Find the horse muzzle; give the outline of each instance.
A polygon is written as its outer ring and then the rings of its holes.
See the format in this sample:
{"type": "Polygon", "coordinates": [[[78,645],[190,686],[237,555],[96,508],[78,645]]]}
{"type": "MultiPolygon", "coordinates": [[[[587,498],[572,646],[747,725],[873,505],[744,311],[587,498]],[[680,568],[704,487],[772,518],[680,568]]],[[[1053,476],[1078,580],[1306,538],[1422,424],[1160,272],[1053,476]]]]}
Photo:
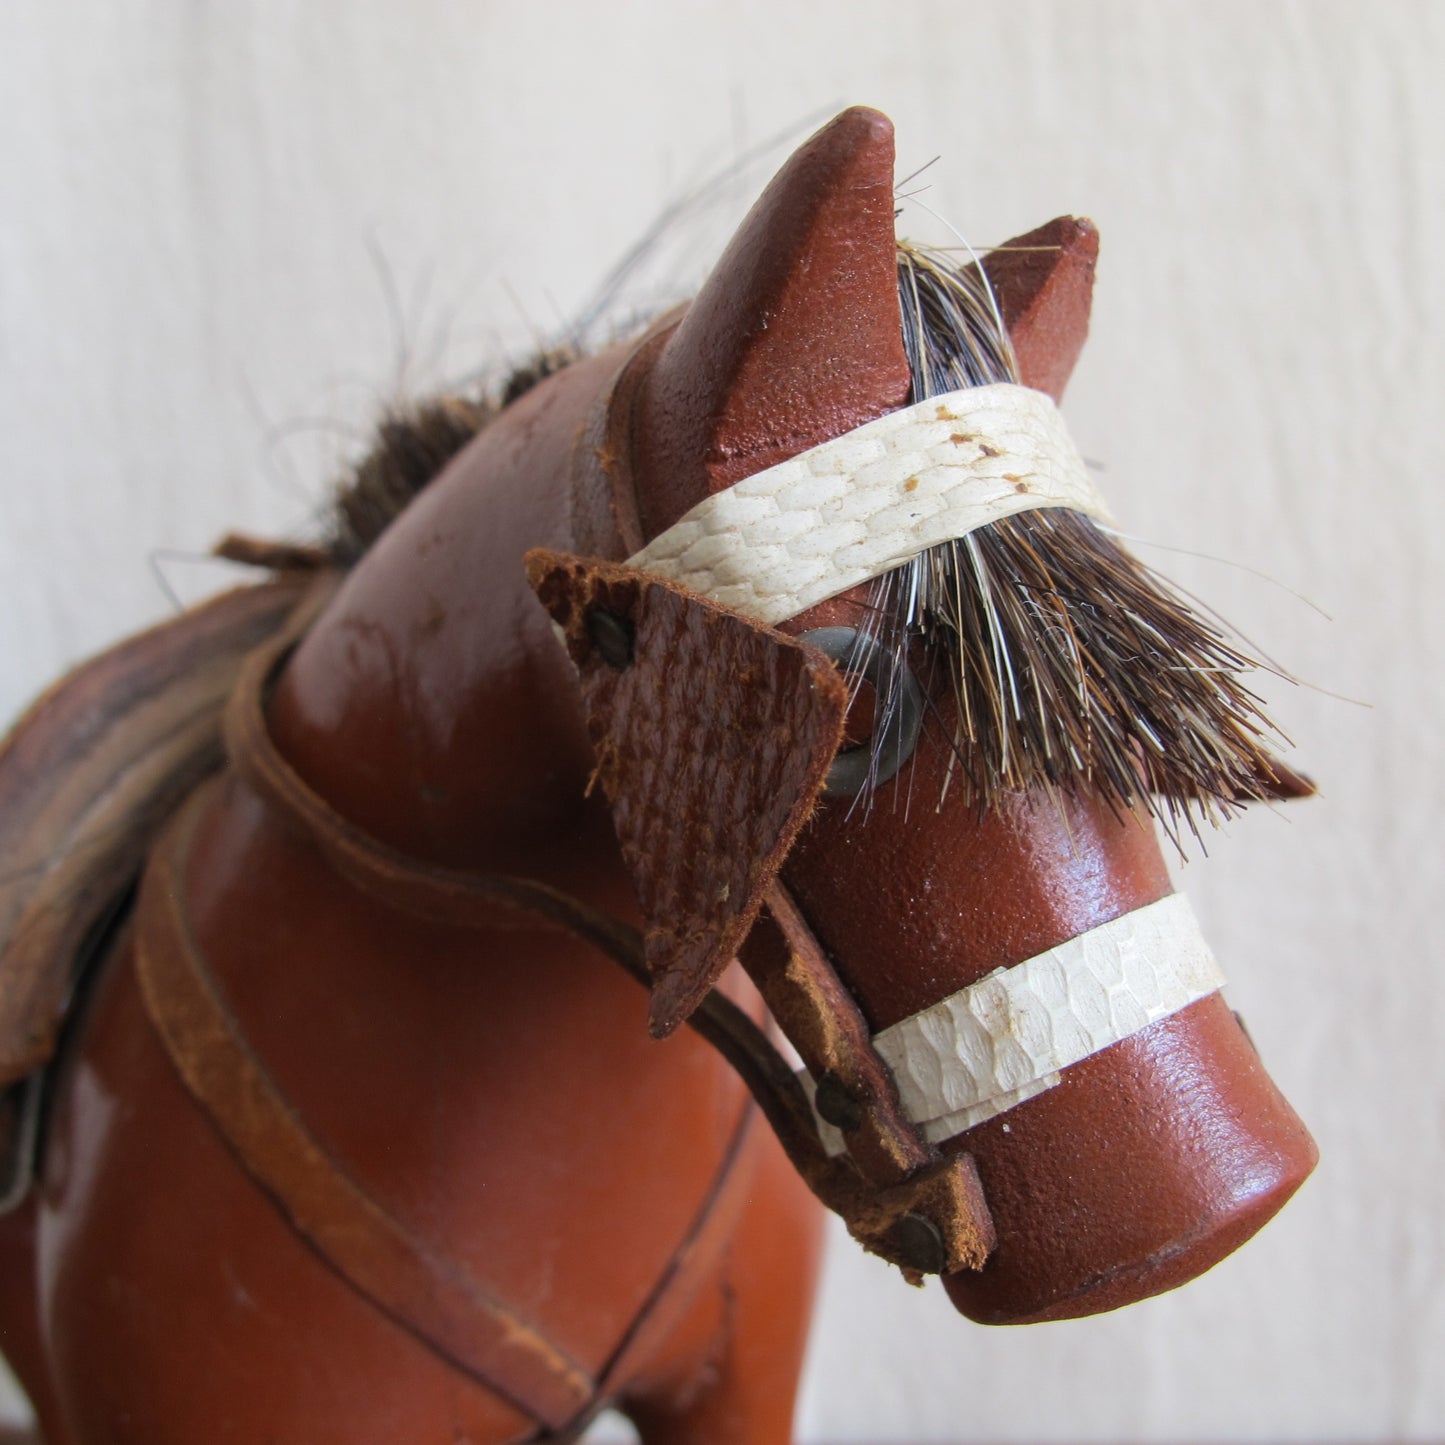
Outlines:
{"type": "Polygon", "coordinates": [[[1318,1155],[1306,1129],[1266,1073],[1248,1037],[1217,993],[1070,1067],[1057,1086],[942,1146],[972,1153],[996,1227],[997,1245],[981,1270],[953,1273],[943,1283],[961,1313],[980,1323],[1003,1324],[1067,1319],[1114,1309],[1184,1284],[1238,1248],[1276,1213],[1311,1172],[1318,1155]]]}
{"type": "Polygon", "coordinates": [[[961,1311],[980,1322],[1004,1323],[1069,1317],[1113,1308],[1185,1282],[1239,1246],[1289,1198],[1316,1162],[1312,1140],[1266,1074],[1248,1036],[1218,992],[1225,982],[1186,898],[1170,894],[1117,916],[1014,966],[995,970],[929,1008],[873,1034],[871,1044],[892,1072],[904,1114],[928,1144],[945,1152],[966,1151],[973,1160],[996,1232],[995,1246],[981,1270],[953,1273],[948,1292],[961,1311]]]}
{"type": "MultiPolygon", "coordinates": [[[[958,1310],[980,1323],[1005,1324],[1069,1318],[1110,1310],[1185,1283],[1239,1247],[1277,1211],[1307,1177],[1317,1160],[1313,1141],[1264,1069],[1247,1034],[1218,991],[1224,981],[1183,896],[1172,893],[1082,932],[1012,967],[996,968],[941,1001],[872,1033],[867,1046],[887,1065],[905,1124],[946,1157],[967,1154],[992,1227],[992,1248],[979,1268],[947,1272],[944,1285],[958,1310]]],[[[857,1155],[857,1147],[842,1129],[824,1130],[829,1149],[857,1155]]],[[[815,1102],[821,1117],[843,1117],[825,1091],[815,1102]]],[[[863,991],[876,1020],[877,988],[863,991]]]]}

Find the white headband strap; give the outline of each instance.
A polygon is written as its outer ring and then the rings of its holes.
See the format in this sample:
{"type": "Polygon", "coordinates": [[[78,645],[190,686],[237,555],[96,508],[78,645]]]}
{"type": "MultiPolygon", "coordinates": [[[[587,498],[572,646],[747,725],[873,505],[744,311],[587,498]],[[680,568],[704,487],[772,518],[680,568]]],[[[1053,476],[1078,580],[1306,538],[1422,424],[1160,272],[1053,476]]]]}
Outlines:
{"type": "MultiPolygon", "coordinates": [[[[1217,991],[1225,981],[1185,896],[1174,894],[1095,928],[1011,968],[1000,969],[925,1010],[878,1033],[872,1043],[894,1074],[904,1111],[931,1143],[950,1138],[1057,1085],[1061,1071],[1217,991]]],[[[842,1152],[842,1135],[825,1123],[821,1131],[830,1153],[842,1152]]]]}
{"type": "Polygon", "coordinates": [[[1038,391],[1004,382],[946,393],[885,416],[708,497],[629,560],[629,565],[672,580],[765,624],[776,624],[862,582],[881,575],[932,547],[1018,512],[1061,506],[1107,520],[1109,515],[1052,400],[1038,391]]]}

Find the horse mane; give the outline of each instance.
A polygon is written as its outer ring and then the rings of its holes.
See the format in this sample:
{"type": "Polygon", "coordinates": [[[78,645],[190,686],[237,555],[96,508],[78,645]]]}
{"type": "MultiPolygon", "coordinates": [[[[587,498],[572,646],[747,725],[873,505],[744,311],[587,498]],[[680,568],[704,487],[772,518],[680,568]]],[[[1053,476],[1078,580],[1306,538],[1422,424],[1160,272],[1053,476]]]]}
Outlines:
{"type": "Polygon", "coordinates": [[[449,392],[391,406],[380,416],[370,448],[337,484],[326,520],[323,547],[331,563],[346,570],[354,566],[405,508],[473,438],[494,421],[505,408],[542,381],[579,358],[574,347],[560,346],[541,350],[512,369],[498,389],[473,393],[449,392]]]}

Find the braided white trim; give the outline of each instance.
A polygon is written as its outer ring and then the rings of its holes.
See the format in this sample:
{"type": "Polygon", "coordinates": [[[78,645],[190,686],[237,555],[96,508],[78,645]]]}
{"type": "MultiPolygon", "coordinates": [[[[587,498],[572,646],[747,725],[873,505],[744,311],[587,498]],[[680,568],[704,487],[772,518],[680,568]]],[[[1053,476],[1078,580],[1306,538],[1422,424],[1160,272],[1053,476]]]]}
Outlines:
{"type": "Polygon", "coordinates": [[[885,416],[708,497],[629,560],[629,565],[675,581],[766,624],[778,623],[903,563],[931,547],[1015,513],[1046,507],[1067,507],[1107,521],[1108,513],[1053,402],[1042,393],[1009,382],[946,393],[885,416]]]}
{"type": "MultiPolygon", "coordinates": [[[[931,1143],[950,1138],[1057,1085],[1062,1070],[1217,991],[1226,983],[1185,896],[1176,893],[1104,924],[1008,969],[1001,969],[873,1037],[873,1045],[893,1072],[904,1111],[931,1143]]],[[[842,1152],[842,1134],[823,1123],[824,1139],[831,1152],[842,1152]]]]}

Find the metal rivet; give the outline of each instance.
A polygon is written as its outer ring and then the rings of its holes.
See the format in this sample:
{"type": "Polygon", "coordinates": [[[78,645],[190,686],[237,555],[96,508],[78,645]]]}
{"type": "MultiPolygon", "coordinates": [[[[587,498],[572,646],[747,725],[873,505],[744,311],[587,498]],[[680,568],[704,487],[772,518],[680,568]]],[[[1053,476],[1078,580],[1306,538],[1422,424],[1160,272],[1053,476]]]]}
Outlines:
{"type": "Polygon", "coordinates": [[[943,1274],[946,1263],[946,1252],[943,1237],[937,1225],[925,1215],[910,1212],[898,1219],[889,1232],[889,1241],[899,1264],[926,1274],[943,1274]]]}
{"type": "Polygon", "coordinates": [[[863,1121],[863,1110],[860,1102],[854,1093],[835,1072],[827,1070],[818,1079],[815,1092],[815,1107],[822,1118],[845,1133],[856,1131],[863,1121]]]}
{"type": "Polygon", "coordinates": [[[633,662],[634,652],[635,626],[630,620],[606,609],[594,606],[588,609],[585,616],[585,624],[589,635],[597,651],[607,665],[617,670],[625,669],[633,662]]]}

